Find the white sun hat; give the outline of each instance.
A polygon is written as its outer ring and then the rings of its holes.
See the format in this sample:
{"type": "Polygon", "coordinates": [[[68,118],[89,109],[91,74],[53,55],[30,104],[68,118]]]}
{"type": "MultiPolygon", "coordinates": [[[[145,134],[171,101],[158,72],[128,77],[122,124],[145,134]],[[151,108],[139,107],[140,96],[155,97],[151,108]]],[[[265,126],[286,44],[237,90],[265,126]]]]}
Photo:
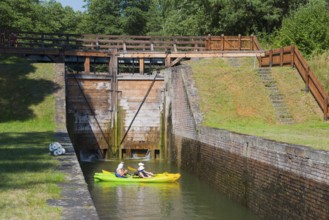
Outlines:
{"type": "Polygon", "coordinates": [[[122,169],[124,165],[124,162],[121,162],[118,166],[117,168],[120,169],[122,169]]]}
{"type": "Polygon", "coordinates": [[[144,166],[144,164],[140,162],[139,164],[138,162],[138,166],[144,166]]]}

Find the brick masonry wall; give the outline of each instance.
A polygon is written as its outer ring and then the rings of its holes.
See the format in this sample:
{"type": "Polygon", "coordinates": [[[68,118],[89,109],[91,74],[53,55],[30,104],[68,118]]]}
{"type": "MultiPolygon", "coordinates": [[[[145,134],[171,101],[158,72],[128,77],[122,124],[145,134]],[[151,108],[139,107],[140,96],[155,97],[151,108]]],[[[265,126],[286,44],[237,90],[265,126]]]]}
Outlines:
{"type": "Polygon", "coordinates": [[[183,134],[190,138],[196,138],[197,135],[196,130],[196,117],[193,116],[193,108],[195,107],[190,94],[195,92],[189,92],[192,90],[184,88],[188,85],[190,89],[192,85],[188,83],[191,81],[188,81],[191,69],[187,67],[178,67],[173,69],[170,79],[171,81],[169,86],[171,89],[170,93],[175,95],[171,96],[172,109],[175,109],[172,113],[172,122],[175,129],[175,134],[183,134]]]}
{"type": "MultiPolygon", "coordinates": [[[[176,100],[171,97],[173,126],[171,136],[172,140],[168,142],[171,159],[176,162],[183,169],[193,173],[234,200],[244,205],[261,217],[268,219],[329,219],[329,156],[328,152],[313,150],[307,147],[273,141],[253,136],[245,135],[223,130],[200,126],[195,121],[196,135],[192,132],[190,122],[183,122],[179,120],[188,120],[198,114],[192,112],[197,109],[188,104],[180,105],[180,109],[174,108],[176,100]],[[173,117],[180,114],[180,117],[173,117]]],[[[185,84],[179,88],[172,87],[172,96],[186,99],[186,101],[180,100],[179,103],[184,103],[193,99],[190,92],[186,92],[182,88],[189,90],[189,86],[185,84]]],[[[179,78],[177,70],[173,69],[175,76],[179,78]]],[[[184,74],[190,72],[189,68],[184,74]]]]}
{"type": "MultiPolygon", "coordinates": [[[[195,102],[190,102],[189,97],[188,91],[192,91],[185,89],[185,86],[193,84],[188,84],[186,78],[189,78],[189,67],[177,67],[169,71],[167,70],[165,74],[165,95],[166,99],[165,102],[166,108],[165,112],[166,124],[166,132],[167,136],[166,140],[168,148],[167,149],[167,158],[176,163],[179,167],[180,165],[181,152],[180,148],[176,148],[172,142],[173,138],[171,135],[173,133],[194,139],[197,138],[195,117],[193,117],[193,113],[192,109],[195,105],[192,104],[195,102]],[[175,129],[174,133],[172,129],[175,129]]],[[[192,85],[188,88],[193,88],[192,85]]],[[[193,111],[196,112],[200,111],[193,111]]]]}

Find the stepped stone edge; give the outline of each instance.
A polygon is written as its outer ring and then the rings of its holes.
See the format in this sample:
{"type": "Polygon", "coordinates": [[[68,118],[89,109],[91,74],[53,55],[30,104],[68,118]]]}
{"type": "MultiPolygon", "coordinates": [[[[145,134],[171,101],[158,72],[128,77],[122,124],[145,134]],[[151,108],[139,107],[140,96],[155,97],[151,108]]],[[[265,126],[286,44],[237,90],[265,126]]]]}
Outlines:
{"type": "Polygon", "coordinates": [[[59,184],[62,191],[60,200],[47,200],[48,204],[61,207],[63,211],[62,214],[62,219],[92,219],[99,219],[98,215],[86,183],[79,163],[66,128],[65,80],[65,63],[56,63],[54,68],[55,82],[59,88],[55,94],[55,125],[56,129],[54,137],[55,141],[60,142],[67,152],[63,155],[55,157],[60,163],[58,169],[65,174],[66,180],[64,183],[59,184]]]}

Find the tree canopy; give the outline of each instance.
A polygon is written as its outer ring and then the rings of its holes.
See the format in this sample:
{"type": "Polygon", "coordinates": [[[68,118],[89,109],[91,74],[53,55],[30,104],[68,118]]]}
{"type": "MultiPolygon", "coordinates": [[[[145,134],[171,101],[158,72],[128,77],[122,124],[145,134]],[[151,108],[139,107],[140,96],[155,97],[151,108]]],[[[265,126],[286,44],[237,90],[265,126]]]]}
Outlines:
{"type": "Polygon", "coordinates": [[[21,31],[46,32],[79,33],[106,34],[115,35],[217,35],[223,34],[228,35],[252,35],[270,36],[271,42],[277,46],[296,44],[308,53],[314,50],[318,51],[327,50],[329,46],[328,39],[329,16],[328,1],[324,0],[85,0],[85,12],[75,11],[70,7],[64,7],[55,0],[1,0],[0,5],[0,29],[11,29],[21,31]]]}
{"type": "Polygon", "coordinates": [[[282,27],[274,32],[272,39],[272,45],[276,47],[280,47],[288,45],[297,45],[302,52],[306,55],[310,55],[316,53],[321,53],[329,49],[329,5],[325,1],[319,0],[312,0],[307,5],[301,6],[298,10],[291,12],[290,16],[283,19],[282,27]]]}

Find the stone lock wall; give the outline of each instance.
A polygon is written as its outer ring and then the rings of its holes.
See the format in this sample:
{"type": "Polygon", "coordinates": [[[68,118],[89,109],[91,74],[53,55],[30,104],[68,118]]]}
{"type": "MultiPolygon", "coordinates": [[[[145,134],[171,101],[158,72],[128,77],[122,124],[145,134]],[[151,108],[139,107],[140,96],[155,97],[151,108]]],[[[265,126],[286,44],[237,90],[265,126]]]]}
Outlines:
{"type": "Polygon", "coordinates": [[[223,130],[200,126],[201,115],[198,111],[197,100],[191,79],[186,76],[192,71],[186,67],[173,69],[168,82],[169,87],[178,83],[169,80],[176,77],[185,86],[178,88],[173,86],[167,90],[171,97],[165,101],[170,101],[171,113],[167,118],[172,119],[171,131],[171,141],[167,140],[172,161],[176,162],[181,168],[196,175],[232,199],[242,204],[261,217],[268,219],[329,219],[329,152],[313,150],[307,147],[278,142],[253,136],[245,135],[223,130]],[[194,125],[184,120],[192,120],[194,125]],[[174,98],[179,97],[185,101],[174,98]]]}
{"type": "Polygon", "coordinates": [[[181,168],[197,175],[208,183],[234,200],[244,205],[260,216],[267,219],[328,219],[329,215],[329,157],[328,153],[322,152],[315,152],[305,147],[289,145],[255,137],[236,134],[226,131],[204,127],[200,127],[200,141],[195,140],[180,136],[175,136],[175,143],[179,143],[181,148],[181,168]]]}

